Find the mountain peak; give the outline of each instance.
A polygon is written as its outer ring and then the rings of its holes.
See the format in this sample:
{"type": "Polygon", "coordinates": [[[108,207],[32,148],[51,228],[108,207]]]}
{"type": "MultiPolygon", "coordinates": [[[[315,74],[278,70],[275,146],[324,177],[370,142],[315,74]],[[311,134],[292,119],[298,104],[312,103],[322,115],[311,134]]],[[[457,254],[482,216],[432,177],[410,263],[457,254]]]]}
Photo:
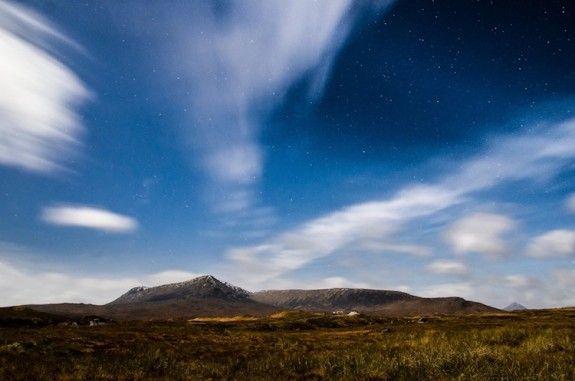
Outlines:
{"type": "Polygon", "coordinates": [[[213,275],[207,274],[209,275],[205,275],[194,278],[194,279],[199,280],[213,281],[217,281],[219,282],[218,278],[217,280],[213,275]]]}
{"type": "Polygon", "coordinates": [[[511,303],[511,304],[504,308],[505,311],[512,311],[524,310],[528,309],[524,306],[516,302],[511,303]]]}
{"type": "Polygon", "coordinates": [[[183,283],[202,283],[214,285],[218,285],[225,284],[225,282],[223,282],[211,275],[204,275],[192,279],[185,282],[183,283]]]}
{"type": "Polygon", "coordinates": [[[154,287],[146,287],[142,286],[133,288],[109,304],[126,304],[148,302],[161,302],[173,300],[188,300],[192,299],[213,297],[228,300],[234,300],[247,299],[250,293],[242,288],[223,282],[211,275],[204,275],[187,281],[154,287]]]}

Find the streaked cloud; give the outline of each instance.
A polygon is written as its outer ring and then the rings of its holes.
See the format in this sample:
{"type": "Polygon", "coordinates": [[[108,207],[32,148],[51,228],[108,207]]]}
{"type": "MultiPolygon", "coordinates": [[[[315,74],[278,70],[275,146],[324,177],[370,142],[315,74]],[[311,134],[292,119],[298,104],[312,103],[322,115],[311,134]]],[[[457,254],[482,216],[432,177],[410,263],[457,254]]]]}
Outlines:
{"type": "Polygon", "coordinates": [[[312,100],[321,96],[335,58],[355,25],[367,13],[378,14],[395,1],[389,0],[374,2],[355,2],[351,0],[323,0],[317,1],[296,0],[288,2],[272,1],[230,1],[220,6],[207,2],[197,2],[182,9],[170,6],[168,11],[174,43],[161,46],[168,70],[174,72],[186,90],[182,102],[187,111],[184,116],[184,132],[194,152],[194,160],[214,183],[212,194],[216,193],[215,208],[231,211],[244,209],[256,202],[252,188],[261,178],[265,153],[259,141],[259,135],[267,117],[292,86],[305,78],[311,83],[307,97],[312,100]],[[185,19],[175,23],[184,14],[185,19]]]}
{"type": "Polygon", "coordinates": [[[137,229],[138,223],[134,218],[112,212],[108,210],[90,206],[65,204],[44,208],[41,215],[41,220],[47,223],[60,226],[77,227],[85,228],[102,231],[110,233],[126,233],[131,232],[137,229]]]}
{"type": "Polygon", "coordinates": [[[550,231],[535,237],[529,242],[525,253],[529,256],[539,258],[568,257],[575,256],[575,230],[558,229],[550,231]]]}
{"type": "Polygon", "coordinates": [[[507,245],[504,239],[504,235],[513,229],[516,224],[512,219],[504,215],[485,213],[477,213],[465,217],[452,224],[444,234],[444,238],[451,246],[455,253],[459,254],[470,253],[474,253],[485,254],[495,256],[501,256],[506,254],[508,249],[507,245]]]}
{"type": "Polygon", "coordinates": [[[1,1],[0,6],[0,103],[0,164],[11,166],[34,172],[50,172],[62,168],[66,160],[78,148],[83,130],[81,118],[76,110],[91,94],[79,77],[62,61],[56,46],[78,48],[75,44],[48,21],[30,9],[8,1],[1,1]]]}
{"type": "Polygon", "coordinates": [[[456,194],[440,187],[418,186],[403,191],[389,200],[365,203],[351,206],[311,221],[292,231],[284,233],[261,245],[244,248],[233,248],[228,253],[228,257],[246,270],[250,275],[264,279],[271,278],[287,271],[298,269],[313,260],[326,256],[351,245],[367,245],[375,240],[379,241],[396,231],[397,226],[407,220],[429,215],[456,203],[456,194]]]}
{"type": "MultiPolygon", "coordinates": [[[[350,246],[363,247],[373,242],[395,245],[399,230],[409,222],[433,215],[450,207],[470,201],[472,193],[489,189],[506,182],[521,180],[542,180],[560,171],[563,165],[575,158],[575,120],[571,119],[533,131],[528,129],[522,134],[494,139],[480,155],[462,162],[450,173],[429,184],[407,186],[388,199],[361,203],[349,206],[309,221],[295,228],[254,246],[231,248],[226,254],[235,266],[241,265],[246,276],[263,281],[300,268],[315,260],[345,249],[350,246]]],[[[456,223],[448,233],[447,238],[457,252],[475,251],[492,255],[504,254],[506,246],[500,235],[512,229],[514,222],[508,217],[490,214],[477,214],[456,223]]]]}
{"type": "Polygon", "coordinates": [[[389,241],[385,235],[381,238],[385,238],[380,241],[375,240],[363,242],[361,248],[367,250],[380,253],[383,252],[392,252],[402,254],[407,254],[417,256],[426,257],[432,255],[432,250],[428,247],[420,245],[410,244],[392,244],[385,241],[389,241]]]}
{"type": "Polygon", "coordinates": [[[456,261],[444,260],[438,260],[431,263],[426,267],[431,272],[435,274],[446,275],[464,275],[468,273],[468,268],[464,263],[456,261]]]}

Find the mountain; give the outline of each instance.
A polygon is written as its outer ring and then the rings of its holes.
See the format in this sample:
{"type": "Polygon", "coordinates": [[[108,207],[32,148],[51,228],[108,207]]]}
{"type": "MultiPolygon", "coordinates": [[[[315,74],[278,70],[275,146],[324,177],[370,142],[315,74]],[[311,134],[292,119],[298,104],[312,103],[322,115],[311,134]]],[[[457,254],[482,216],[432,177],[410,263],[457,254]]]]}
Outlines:
{"type": "Polygon", "coordinates": [[[391,315],[468,313],[494,311],[498,310],[480,303],[470,301],[457,297],[433,298],[424,298],[397,291],[364,289],[336,288],[334,289],[302,290],[273,290],[257,292],[252,294],[252,299],[262,303],[285,309],[298,309],[312,311],[357,311],[361,312],[391,315]]]}
{"type": "Polygon", "coordinates": [[[115,300],[105,305],[77,304],[68,303],[44,305],[33,305],[29,307],[39,311],[69,316],[90,315],[97,315],[120,320],[177,319],[201,316],[223,316],[249,314],[254,315],[265,315],[277,312],[278,308],[257,302],[250,298],[250,293],[240,288],[221,281],[212,276],[208,275],[183,282],[153,287],[146,287],[142,286],[133,288],[115,300]]]}
{"type": "Polygon", "coordinates": [[[21,326],[38,327],[66,321],[66,318],[59,316],[34,310],[30,308],[22,307],[0,307],[0,327],[12,326],[15,327],[21,326]]]}
{"type": "Polygon", "coordinates": [[[263,291],[252,293],[207,275],[184,282],[170,284],[154,287],[135,287],[106,305],[79,304],[69,303],[26,306],[36,311],[66,316],[76,316],[94,315],[121,320],[178,319],[203,316],[266,315],[282,310],[300,310],[329,312],[342,311],[354,311],[377,314],[393,315],[450,314],[498,311],[483,304],[456,297],[438,298],[424,298],[397,291],[341,288],[316,290],[279,290],[263,291]]]}
{"type": "Polygon", "coordinates": [[[514,302],[507,306],[508,307],[503,308],[503,310],[508,311],[517,311],[524,310],[528,309],[524,306],[516,302],[514,302]]]}
{"type": "Polygon", "coordinates": [[[206,275],[188,281],[148,288],[143,286],[137,287],[132,289],[109,304],[110,305],[152,302],[163,302],[173,300],[183,300],[197,298],[214,298],[233,301],[248,300],[250,296],[250,293],[240,288],[221,281],[210,275],[206,275]]]}

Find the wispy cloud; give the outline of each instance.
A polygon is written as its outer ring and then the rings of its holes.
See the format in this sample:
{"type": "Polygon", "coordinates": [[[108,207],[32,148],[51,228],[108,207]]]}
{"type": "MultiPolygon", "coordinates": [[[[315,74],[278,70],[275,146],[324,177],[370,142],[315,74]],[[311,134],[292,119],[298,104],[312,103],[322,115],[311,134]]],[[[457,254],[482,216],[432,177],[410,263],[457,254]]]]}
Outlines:
{"type": "Polygon", "coordinates": [[[456,194],[444,188],[428,186],[417,186],[403,191],[389,200],[365,203],[348,207],[323,217],[313,220],[294,230],[280,235],[270,241],[258,246],[231,249],[228,253],[228,257],[248,271],[250,275],[263,280],[276,276],[287,271],[298,269],[313,260],[329,255],[350,245],[369,246],[369,242],[378,241],[394,232],[400,224],[408,220],[432,214],[457,202],[456,194]]]}
{"type": "Polygon", "coordinates": [[[504,235],[514,228],[516,224],[511,218],[503,215],[488,213],[476,213],[465,217],[457,221],[447,229],[444,235],[445,240],[451,245],[455,253],[459,254],[470,253],[474,253],[485,254],[493,256],[501,256],[506,254],[508,247],[504,239],[504,235]]]}
{"type": "MultiPolygon", "coordinates": [[[[241,265],[245,276],[262,282],[286,272],[298,269],[315,260],[332,254],[352,245],[364,246],[374,241],[394,244],[400,227],[413,220],[432,215],[449,207],[467,201],[474,192],[483,191],[505,182],[520,180],[540,180],[556,173],[575,157],[575,120],[571,119],[557,124],[538,128],[537,132],[527,131],[512,136],[495,138],[477,157],[462,162],[457,168],[434,183],[404,187],[388,200],[372,201],[349,206],[307,222],[296,228],[253,246],[231,248],[226,255],[236,266],[241,265]]],[[[500,241],[497,247],[473,248],[498,254],[504,246],[500,241]]],[[[506,219],[496,220],[508,230],[513,223],[506,219]]],[[[489,236],[497,238],[501,228],[489,236]]]]}
{"type": "Polygon", "coordinates": [[[89,97],[89,91],[75,73],[61,61],[55,49],[56,45],[77,46],[54,26],[42,17],[28,8],[3,0],[0,4],[0,102],[0,164],[17,167],[34,172],[48,172],[61,168],[64,160],[68,158],[78,146],[83,127],[76,108],[89,97]]]}
{"type": "MultiPolygon", "coordinates": [[[[220,5],[198,2],[184,12],[186,18],[185,22],[175,22],[174,43],[170,44],[166,55],[173,57],[169,64],[187,88],[183,102],[188,110],[185,131],[195,152],[196,160],[215,184],[213,192],[219,194],[216,203],[221,202],[223,210],[243,209],[255,202],[251,186],[261,178],[265,153],[259,142],[259,133],[269,113],[295,83],[304,78],[311,78],[310,99],[320,96],[337,53],[348,37],[354,25],[367,12],[378,14],[395,1],[389,0],[374,2],[354,2],[350,0],[336,0],[320,1],[295,0],[290,2],[274,1],[230,1],[220,5]]],[[[174,9],[168,13],[172,16],[178,11],[174,9]]]]}
{"type": "Polygon", "coordinates": [[[566,257],[575,256],[575,230],[558,229],[550,231],[533,238],[529,243],[527,247],[526,254],[529,256],[539,258],[566,257]]]}
{"type": "Polygon", "coordinates": [[[468,273],[468,268],[464,263],[456,261],[444,260],[438,260],[428,264],[427,269],[431,272],[436,274],[447,275],[464,275],[468,273]]]}
{"type": "Polygon", "coordinates": [[[80,205],[69,205],[67,204],[48,207],[42,210],[41,219],[45,222],[51,224],[60,226],[79,227],[102,231],[112,233],[125,233],[135,231],[138,226],[138,222],[133,218],[96,207],[80,205]]]}

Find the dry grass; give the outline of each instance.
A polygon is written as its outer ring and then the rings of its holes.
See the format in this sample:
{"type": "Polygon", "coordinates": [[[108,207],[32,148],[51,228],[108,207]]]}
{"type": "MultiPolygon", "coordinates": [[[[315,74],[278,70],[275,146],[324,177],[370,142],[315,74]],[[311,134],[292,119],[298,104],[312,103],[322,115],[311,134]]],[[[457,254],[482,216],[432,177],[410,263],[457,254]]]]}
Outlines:
{"type": "Polygon", "coordinates": [[[234,316],[232,317],[197,317],[189,320],[189,322],[193,323],[194,322],[239,322],[256,321],[260,320],[260,318],[252,316],[234,316]]]}
{"type": "Polygon", "coordinates": [[[0,328],[0,380],[210,380],[228,379],[241,380],[297,379],[316,380],[443,380],[450,379],[473,380],[575,380],[575,310],[557,310],[531,313],[432,318],[420,325],[417,319],[399,319],[367,317],[336,317],[300,313],[265,319],[230,321],[117,323],[99,327],[86,327],[0,328]]]}

